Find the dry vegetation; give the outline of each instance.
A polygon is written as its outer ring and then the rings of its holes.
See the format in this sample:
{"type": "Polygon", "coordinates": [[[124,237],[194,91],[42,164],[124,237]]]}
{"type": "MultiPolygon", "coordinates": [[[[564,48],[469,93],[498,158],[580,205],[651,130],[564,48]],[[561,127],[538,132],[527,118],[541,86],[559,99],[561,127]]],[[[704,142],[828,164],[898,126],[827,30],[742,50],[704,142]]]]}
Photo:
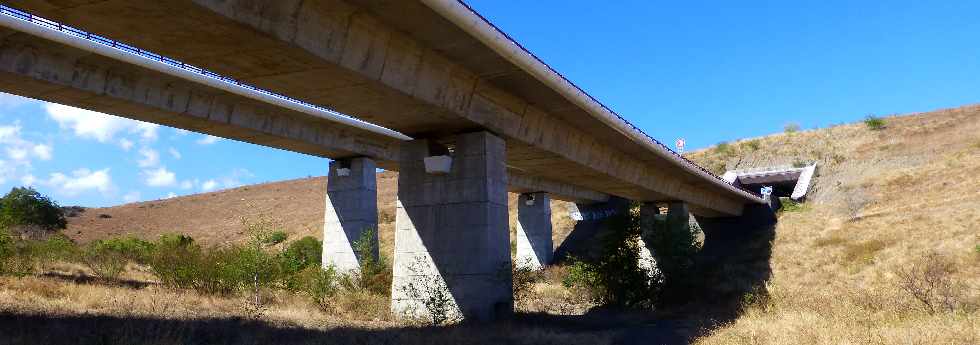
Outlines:
{"type": "MultiPolygon", "coordinates": [[[[428,327],[416,322],[390,319],[387,297],[362,291],[341,292],[327,305],[317,305],[305,296],[263,290],[261,307],[255,307],[250,294],[214,295],[163,287],[146,267],[130,264],[117,280],[98,279],[86,266],[48,261],[27,277],[0,277],[0,343],[152,343],[156,344],[367,343],[412,344],[451,343],[528,343],[576,344],[684,342],[689,339],[700,344],[980,344],[980,168],[980,106],[884,119],[884,127],[872,129],[862,123],[809,131],[797,131],[732,143],[690,154],[691,158],[718,172],[733,168],[817,162],[820,167],[807,204],[781,214],[775,233],[745,241],[734,236],[741,248],[736,257],[731,250],[716,252],[704,275],[705,297],[652,314],[598,309],[581,290],[561,284],[569,267],[556,265],[542,272],[516,276],[517,317],[490,324],[428,327]],[[721,297],[735,294],[734,310],[721,297]],[[750,279],[751,271],[765,274],[750,279]]],[[[163,233],[186,232],[206,244],[242,241],[244,235],[237,217],[276,213],[294,240],[306,235],[320,237],[324,183],[321,178],[273,183],[174,199],[88,210],[72,218],[66,234],[81,242],[127,233],[151,240],[163,233]]],[[[396,174],[384,173],[379,178],[379,228],[382,252],[392,252],[396,174]]],[[[554,245],[559,246],[575,225],[568,217],[567,203],[553,202],[554,245]]],[[[729,249],[729,239],[716,239],[714,249],[729,249]]],[[[712,248],[710,235],[704,248],[712,248]]]]}
{"type": "Polygon", "coordinates": [[[980,295],[980,256],[976,249],[980,242],[980,107],[973,106],[924,114],[885,118],[886,127],[876,131],[861,123],[810,131],[783,134],[730,144],[723,150],[713,148],[691,154],[691,158],[717,169],[817,161],[820,165],[813,192],[806,207],[780,215],[771,262],[772,278],[768,284],[768,295],[748,298],[741,317],[696,341],[703,344],[980,344],[980,317],[977,312],[980,295]]]}

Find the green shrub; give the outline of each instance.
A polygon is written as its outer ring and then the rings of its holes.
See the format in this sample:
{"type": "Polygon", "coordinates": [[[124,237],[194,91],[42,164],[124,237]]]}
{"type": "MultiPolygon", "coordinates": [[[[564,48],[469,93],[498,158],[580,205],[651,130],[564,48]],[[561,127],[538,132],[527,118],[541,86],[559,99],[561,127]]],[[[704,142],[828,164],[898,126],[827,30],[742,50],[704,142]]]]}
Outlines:
{"type": "Polygon", "coordinates": [[[115,237],[93,242],[94,245],[102,250],[114,252],[119,254],[129,260],[139,263],[147,263],[154,248],[154,244],[134,237],[115,237]]]}
{"type": "Polygon", "coordinates": [[[100,245],[99,242],[93,242],[85,247],[81,254],[81,259],[84,264],[91,269],[96,276],[105,280],[116,280],[124,270],[128,261],[122,253],[116,251],[109,247],[100,245]]]}
{"type": "Polygon", "coordinates": [[[332,299],[338,292],[337,275],[336,270],[331,265],[322,270],[319,266],[315,265],[306,268],[298,274],[299,279],[302,283],[302,291],[307,294],[316,305],[325,310],[329,308],[330,303],[332,299]]]}
{"type": "Polygon", "coordinates": [[[67,223],[62,210],[57,203],[42,195],[32,188],[28,187],[15,187],[0,200],[0,225],[10,230],[12,226],[23,225],[31,225],[38,226],[47,231],[54,231],[65,228],[67,223]]]}
{"type": "Polygon", "coordinates": [[[864,120],[865,125],[871,130],[875,131],[884,129],[886,126],[884,119],[877,117],[873,115],[868,115],[864,120]]]}
{"type": "Polygon", "coordinates": [[[716,145],[715,150],[717,154],[722,155],[729,155],[733,153],[733,151],[731,145],[727,142],[721,142],[716,145]]]}
{"type": "Polygon", "coordinates": [[[669,216],[655,218],[652,223],[653,231],[645,231],[644,241],[656,260],[656,267],[658,271],[654,279],[658,296],[656,302],[660,304],[682,302],[691,299],[689,293],[702,277],[694,270],[694,257],[701,250],[697,239],[702,230],[695,224],[691,224],[688,217],[669,216]]]}
{"type": "Polygon", "coordinates": [[[568,288],[577,289],[586,293],[590,299],[598,303],[602,303],[602,299],[606,294],[603,290],[598,267],[587,262],[579,260],[575,258],[570,258],[571,263],[568,267],[566,275],[562,279],[562,285],[568,288]]]}
{"type": "Polygon", "coordinates": [[[359,239],[354,242],[353,248],[360,261],[360,273],[355,277],[351,277],[356,280],[356,288],[364,289],[376,294],[383,295],[389,295],[392,281],[392,272],[386,256],[380,254],[377,249],[376,230],[372,229],[363,231],[359,239]]]}
{"type": "Polygon", "coordinates": [[[797,202],[789,198],[780,198],[781,208],[778,210],[781,212],[794,212],[801,211],[805,209],[805,204],[797,202]]]}
{"type": "Polygon", "coordinates": [[[284,231],[278,230],[277,231],[273,231],[269,233],[262,238],[262,244],[269,246],[275,245],[284,242],[288,236],[284,231]]]}
{"type": "Polygon", "coordinates": [[[311,236],[307,236],[289,244],[285,250],[279,255],[282,261],[284,272],[291,273],[296,273],[310,266],[314,266],[320,262],[322,258],[322,242],[311,236]]]}
{"type": "Polygon", "coordinates": [[[784,126],[784,132],[790,134],[798,132],[800,128],[799,124],[795,123],[789,123],[784,126]]]}
{"type": "Polygon", "coordinates": [[[35,255],[37,259],[43,262],[62,261],[75,261],[79,255],[79,249],[75,243],[65,235],[59,233],[48,237],[47,239],[40,241],[36,241],[31,243],[35,255]]]}
{"type": "Polygon", "coordinates": [[[743,143],[744,146],[750,151],[757,151],[760,147],[760,145],[759,140],[748,140],[743,143]]]}
{"type": "Polygon", "coordinates": [[[201,266],[204,261],[202,249],[194,241],[191,237],[183,235],[168,234],[162,236],[154,245],[147,261],[153,272],[165,286],[176,288],[192,288],[197,278],[201,275],[201,266]]]}

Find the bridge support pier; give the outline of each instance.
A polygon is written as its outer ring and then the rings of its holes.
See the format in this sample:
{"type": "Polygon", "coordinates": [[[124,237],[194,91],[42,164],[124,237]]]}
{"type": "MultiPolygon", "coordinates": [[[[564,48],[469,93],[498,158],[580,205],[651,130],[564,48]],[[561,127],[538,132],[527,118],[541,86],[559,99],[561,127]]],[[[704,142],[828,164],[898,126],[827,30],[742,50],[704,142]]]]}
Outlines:
{"type": "Polygon", "coordinates": [[[543,192],[521,194],[518,199],[517,209],[518,217],[516,236],[516,260],[515,264],[535,270],[541,269],[545,266],[551,264],[554,250],[553,248],[550,198],[548,194],[543,192]]]}
{"type": "Polygon", "coordinates": [[[378,258],[376,164],[371,158],[352,158],[354,159],[339,160],[330,162],[327,184],[327,192],[324,219],[324,229],[322,263],[324,267],[332,265],[339,271],[354,271],[359,272],[364,253],[357,253],[354,247],[355,243],[365,237],[369,244],[370,253],[374,258],[378,258]]]}
{"type": "Polygon", "coordinates": [[[423,139],[411,141],[402,145],[400,152],[391,309],[398,316],[456,319],[488,320],[513,311],[507,195],[507,178],[505,162],[505,142],[487,131],[457,135],[450,171],[444,174],[427,174],[424,162],[425,157],[441,154],[441,148],[434,142],[423,139]]]}

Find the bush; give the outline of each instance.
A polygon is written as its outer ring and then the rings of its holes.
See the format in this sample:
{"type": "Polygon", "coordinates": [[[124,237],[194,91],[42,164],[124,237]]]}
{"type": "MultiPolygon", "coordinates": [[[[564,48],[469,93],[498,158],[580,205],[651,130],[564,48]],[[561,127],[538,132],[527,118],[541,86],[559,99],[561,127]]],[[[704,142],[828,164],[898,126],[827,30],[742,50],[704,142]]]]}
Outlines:
{"type": "Polygon", "coordinates": [[[135,262],[145,264],[148,260],[154,248],[154,244],[134,237],[117,237],[115,238],[110,238],[93,242],[94,245],[100,249],[117,253],[127,259],[135,262]]]}
{"type": "Polygon", "coordinates": [[[321,261],[322,255],[322,242],[311,236],[307,236],[293,242],[279,255],[284,272],[291,273],[296,273],[305,269],[311,266],[316,266],[321,261]]]}
{"type": "Polygon", "coordinates": [[[232,245],[225,247],[219,247],[210,249],[201,257],[202,261],[198,265],[197,276],[194,280],[193,288],[203,293],[225,295],[254,288],[256,289],[268,287],[280,279],[280,270],[274,258],[257,247],[232,245]]]}
{"type": "Polygon", "coordinates": [[[190,236],[168,234],[163,236],[155,243],[147,261],[153,272],[161,281],[164,285],[174,288],[192,288],[201,271],[200,265],[203,261],[203,252],[190,236]]]}
{"type": "Polygon", "coordinates": [[[701,250],[697,239],[701,231],[699,226],[690,224],[688,217],[669,216],[654,220],[652,231],[644,232],[648,235],[643,238],[656,260],[657,275],[656,279],[658,294],[657,303],[661,305],[668,303],[684,302],[690,298],[689,292],[692,291],[698,279],[702,278],[694,270],[694,257],[701,250]]]}
{"type": "Polygon", "coordinates": [[[360,260],[360,272],[357,274],[346,274],[341,277],[341,283],[349,290],[363,289],[375,294],[388,296],[390,293],[392,278],[392,272],[386,256],[377,253],[375,237],[376,232],[373,228],[362,232],[360,238],[354,242],[353,248],[357,256],[360,260]]]}
{"type": "Polygon", "coordinates": [[[97,242],[93,242],[84,248],[81,254],[82,262],[93,271],[96,276],[105,280],[116,280],[124,270],[128,261],[123,254],[114,250],[110,247],[104,246],[97,242]]]}
{"type": "Polygon", "coordinates": [[[262,244],[269,246],[275,245],[284,242],[288,236],[284,231],[278,230],[277,231],[273,231],[264,236],[261,240],[262,244]]]}
{"type": "Polygon", "coordinates": [[[795,123],[789,123],[784,126],[784,132],[790,134],[798,132],[800,128],[799,124],[795,123]]]}
{"type": "Polygon", "coordinates": [[[873,115],[868,115],[864,120],[865,125],[871,130],[875,131],[884,129],[886,127],[884,119],[877,117],[873,115]]]}
{"type": "Polygon", "coordinates": [[[48,231],[54,231],[65,228],[67,223],[62,210],[54,201],[42,195],[32,188],[28,187],[15,187],[0,200],[0,226],[10,229],[14,226],[22,226],[31,225],[38,226],[48,231]]]}
{"type": "Polygon", "coordinates": [[[315,304],[325,311],[329,308],[332,298],[338,293],[337,275],[335,270],[332,266],[322,269],[318,266],[309,266],[297,275],[302,283],[301,287],[303,292],[307,294],[315,304]]]}
{"type": "Polygon", "coordinates": [[[575,289],[586,293],[593,302],[602,303],[602,299],[606,294],[601,283],[600,275],[597,267],[587,262],[579,260],[575,258],[570,258],[571,263],[568,267],[566,275],[562,279],[562,285],[568,288],[575,289]]]}
{"type": "Polygon", "coordinates": [[[955,265],[951,260],[933,252],[915,265],[900,269],[896,272],[899,279],[899,287],[923,305],[930,314],[941,312],[953,312],[971,307],[963,293],[967,288],[964,283],[953,279],[952,275],[955,269],[955,265]]]}

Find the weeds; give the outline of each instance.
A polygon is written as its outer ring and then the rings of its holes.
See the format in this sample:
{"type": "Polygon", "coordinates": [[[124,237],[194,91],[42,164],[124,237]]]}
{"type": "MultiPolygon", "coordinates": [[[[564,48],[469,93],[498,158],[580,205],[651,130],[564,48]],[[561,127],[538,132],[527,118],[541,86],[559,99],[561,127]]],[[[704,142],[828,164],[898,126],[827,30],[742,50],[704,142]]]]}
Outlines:
{"type": "Polygon", "coordinates": [[[885,129],[886,125],[884,119],[877,117],[873,115],[868,115],[863,121],[867,128],[874,131],[885,129]]]}
{"type": "Polygon", "coordinates": [[[898,270],[896,274],[899,278],[899,287],[923,305],[931,315],[941,311],[952,312],[968,306],[961,293],[965,288],[962,283],[954,281],[952,275],[955,266],[950,260],[936,253],[932,253],[919,263],[898,270]]]}

